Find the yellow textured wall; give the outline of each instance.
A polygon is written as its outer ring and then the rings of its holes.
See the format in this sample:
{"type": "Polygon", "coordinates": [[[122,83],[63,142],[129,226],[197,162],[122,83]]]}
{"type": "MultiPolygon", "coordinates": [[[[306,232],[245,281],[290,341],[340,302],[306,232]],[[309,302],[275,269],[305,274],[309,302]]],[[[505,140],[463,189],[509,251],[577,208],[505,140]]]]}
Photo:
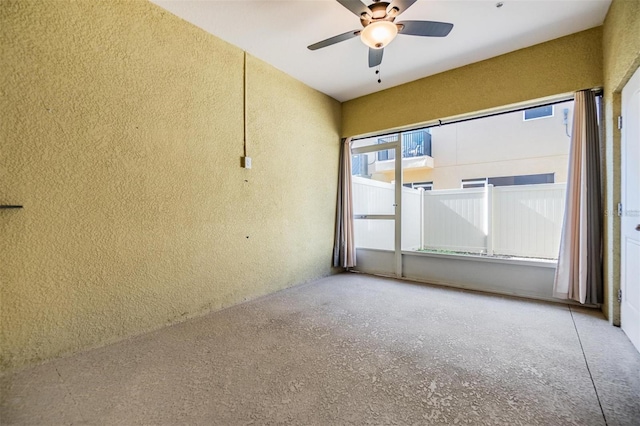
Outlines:
{"type": "Polygon", "coordinates": [[[343,103],[343,118],[342,135],[347,136],[361,135],[503,106],[587,88],[598,87],[603,85],[601,27],[592,29],[550,41],[402,85],[343,103]]]}
{"type": "Polygon", "coordinates": [[[23,211],[0,211],[1,367],[7,369],[112,341],[332,273],[331,264],[341,109],[340,104],[252,57],[248,57],[248,154],[254,158],[251,171],[240,168],[243,145],[243,52],[145,1],[2,1],[0,7],[1,86],[0,93],[0,203],[24,204],[23,211]]]}
{"type": "Polygon", "coordinates": [[[613,324],[620,325],[620,306],[617,300],[617,293],[620,287],[620,221],[615,213],[620,197],[620,147],[621,135],[617,127],[617,118],[621,113],[621,91],[640,64],[640,0],[613,0],[603,26],[604,107],[605,139],[604,147],[605,161],[605,185],[604,208],[607,213],[605,217],[605,303],[603,307],[605,314],[613,324]]]}

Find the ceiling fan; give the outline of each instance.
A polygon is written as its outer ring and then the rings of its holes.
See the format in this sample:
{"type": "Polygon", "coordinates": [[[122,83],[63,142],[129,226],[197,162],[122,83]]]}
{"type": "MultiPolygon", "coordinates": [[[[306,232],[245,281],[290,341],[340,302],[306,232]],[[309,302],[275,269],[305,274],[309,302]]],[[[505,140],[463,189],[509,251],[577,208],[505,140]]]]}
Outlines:
{"type": "Polygon", "coordinates": [[[453,28],[453,24],[433,21],[402,21],[394,24],[396,18],[418,0],[393,0],[389,3],[384,1],[376,0],[371,5],[367,6],[359,0],[336,0],[343,6],[360,18],[363,29],[350,31],[307,46],[311,50],[316,50],[359,36],[364,44],[369,47],[369,68],[377,67],[382,61],[384,48],[399,34],[428,37],[446,37],[453,28]]]}

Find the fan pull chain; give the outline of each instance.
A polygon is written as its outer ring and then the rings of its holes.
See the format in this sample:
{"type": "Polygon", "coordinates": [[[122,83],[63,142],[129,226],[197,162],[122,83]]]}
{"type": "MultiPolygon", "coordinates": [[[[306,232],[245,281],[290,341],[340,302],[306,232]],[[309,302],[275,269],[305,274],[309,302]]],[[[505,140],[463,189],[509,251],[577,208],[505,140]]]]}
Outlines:
{"type": "Polygon", "coordinates": [[[380,85],[381,81],[381,76],[380,69],[380,65],[378,65],[377,70],[376,68],[375,74],[378,75],[378,79],[377,81],[380,85]]]}

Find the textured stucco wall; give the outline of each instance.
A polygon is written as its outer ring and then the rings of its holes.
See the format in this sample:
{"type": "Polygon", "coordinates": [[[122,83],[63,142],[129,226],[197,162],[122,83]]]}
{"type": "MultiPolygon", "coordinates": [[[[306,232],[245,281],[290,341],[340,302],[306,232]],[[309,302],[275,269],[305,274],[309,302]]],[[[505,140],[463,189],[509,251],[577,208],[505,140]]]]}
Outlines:
{"type": "Polygon", "coordinates": [[[621,196],[620,150],[621,134],[617,127],[617,118],[621,113],[621,91],[640,64],[640,0],[613,0],[603,26],[604,107],[605,139],[604,147],[605,155],[605,191],[604,195],[605,223],[605,302],[603,309],[609,321],[616,325],[620,325],[620,306],[617,300],[617,293],[620,287],[620,220],[615,213],[621,196]]]}
{"type": "Polygon", "coordinates": [[[503,106],[587,88],[602,86],[602,27],[592,29],[543,43],[412,82],[343,103],[343,118],[342,135],[347,136],[360,135],[503,106]]]}
{"type": "Polygon", "coordinates": [[[0,7],[1,86],[0,96],[0,203],[24,204],[24,211],[0,211],[0,239],[1,365],[4,370],[88,347],[100,345],[332,273],[331,263],[341,108],[340,104],[252,57],[247,58],[248,86],[247,142],[254,169],[246,170],[239,167],[243,149],[243,52],[145,1],[3,1],[0,7]]]}

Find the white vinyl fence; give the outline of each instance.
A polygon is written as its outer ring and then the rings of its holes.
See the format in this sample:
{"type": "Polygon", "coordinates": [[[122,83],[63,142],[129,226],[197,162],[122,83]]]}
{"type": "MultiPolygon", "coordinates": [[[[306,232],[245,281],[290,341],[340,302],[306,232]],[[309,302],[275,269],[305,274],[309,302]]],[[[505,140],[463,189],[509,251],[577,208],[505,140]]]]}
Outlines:
{"type": "MultiPolygon", "coordinates": [[[[562,183],[495,187],[449,190],[426,191],[407,188],[403,188],[402,229],[402,250],[428,249],[541,258],[557,258],[564,210],[566,184],[562,183]]],[[[394,185],[353,176],[354,214],[359,215],[394,214],[394,185]]],[[[355,237],[357,247],[394,250],[394,222],[390,220],[355,219],[355,237]]]]}
{"type": "Polygon", "coordinates": [[[468,252],[480,252],[486,249],[487,239],[487,215],[485,191],[481,188],[429,191],[424,191],[424,227],[423,248],[468,252]]]}
{"type": "MultiPolygon", "coordinates": [[[[395,211],[395,195],[394,184],[353,176],[352,178],[354,211],[355,215],[393,215],[395,211]]],[[[365,219],[359,219],[354,222],[356,247],[394,250],[395,224],[393,220],[365,219]]],[[[421,247],[421,239],[422,199],[420,191],[408,188],[403,188],[403,217],[402,244],[403,250],[410,250],[421,247]]]]}
{"type": "MultiPolygon", "coordinates": [[[[367,215],[380,214],[391,215],[395,213],[394,205],[395,201],[395,196],[394,185],[387,183],[359,177],[353,176],[352,179],[354,214],[359,215],[367,215]]],[[[355,239],[357,247],[382,249],[389,250],[394,250],[395,226],[393,220],[358,219],[354,221],[354,229],[355,239]]]]}
{"type": "Polygon", "coordinates": [[[565,203],[566,183],[547,184],[493,187],[493,206],[492,241],[494,253],[527,257],[552,258],[558,258],[565,203]]]}

